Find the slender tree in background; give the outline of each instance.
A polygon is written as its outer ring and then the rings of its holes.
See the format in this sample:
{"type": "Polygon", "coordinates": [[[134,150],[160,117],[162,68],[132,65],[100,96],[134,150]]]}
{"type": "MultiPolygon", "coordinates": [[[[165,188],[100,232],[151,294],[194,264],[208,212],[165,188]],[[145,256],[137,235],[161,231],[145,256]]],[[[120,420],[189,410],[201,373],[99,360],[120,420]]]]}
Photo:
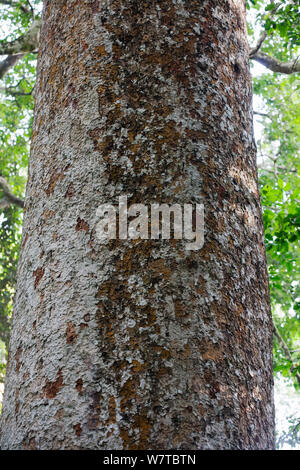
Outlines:
{"type": "Polygon", "coordinates": [[[258,188],[252,122],[251,86],[244,1],[130,1],[45,0],[40,44],[35,113],[17,288],[1,427],[1,447],[5,449],[269,449],[274,447],[274,420],[272,396],[272,329],[261,210],[258,188]],[[128,195],[128,203],[203,203],[205,208],[205,243],[200,251],[187,251],[183,240],[113,240],[105,245],[99,243],[95,234],[97,208],[103,203],[117,204],[119,195],[128,195]]]}

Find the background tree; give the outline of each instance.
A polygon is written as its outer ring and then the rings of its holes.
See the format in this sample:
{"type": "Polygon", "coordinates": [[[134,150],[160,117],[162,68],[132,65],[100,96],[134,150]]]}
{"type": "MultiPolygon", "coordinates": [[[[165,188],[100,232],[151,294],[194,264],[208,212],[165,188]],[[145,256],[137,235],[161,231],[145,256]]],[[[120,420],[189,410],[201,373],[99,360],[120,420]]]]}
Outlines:
{"type": "MultiPolygon", "coordinates": [[[[293,376],[297,385],[299,371],[298,360],[299,347],[297,334],[299,293],[299,281],[296,267],[299,262],[299,213],[297,207],[298,187],[299,127],[298,56],[299,34],[299,2],[278,1],[274,2],[253,1],[248,3],[256,14],[256,25],[253,29],[253,14],[249,20],[249,33],[252,46],[251,57],[272,70],[254,82],[254,92],[264,98],[265,110],[260,117],[265,129],[263,137],[258,144],[260,159],[260,178],[263,205],[265,210],[264,216],[274,320],[275,339],[274,344],[275,372],[293,376]],[[261,25],[261,36],[257,36],[257,24],[261,25]]],[[[4,25],[2,46],[3,58],[0,68],[0,75],[3,84],[0,108],[1,128],[1,175],[5,178],[1,187],[5,190],[7,181],[13,194],[20,197],[24,190],[31,126],[36,54],[38,46],[38,30],[41,2],[20,2],[6,1],[2,3],[1,13],[4,25]]],[[[1,241],[1,265],[0,332],[2,341],[7,343],[20,235],[21,213],[20,204],[15,204],[3,190],[1,241]]]]}

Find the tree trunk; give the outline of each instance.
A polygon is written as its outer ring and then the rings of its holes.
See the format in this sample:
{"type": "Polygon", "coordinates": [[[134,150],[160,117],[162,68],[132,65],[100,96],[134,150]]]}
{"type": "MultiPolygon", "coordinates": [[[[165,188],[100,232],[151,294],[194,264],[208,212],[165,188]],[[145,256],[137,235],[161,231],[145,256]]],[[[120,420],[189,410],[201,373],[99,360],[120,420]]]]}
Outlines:
{"type": "Polygon", "coordinates": [[[2,420],[2,449],[272,449],[274,444],[272,357],[272,332],[267,274],[252,122],[252,99],[244,0],[123,0],[45,0],[38,66],[35,111],[21,253],[2,420]],[[117,204],[121,194],[131,203],[203,204],[205,209],[205,240],[201,250],[186,250],[186,240],[112,240],[103,245],[96,237],[97,209],[101,203],[117,204]]]}

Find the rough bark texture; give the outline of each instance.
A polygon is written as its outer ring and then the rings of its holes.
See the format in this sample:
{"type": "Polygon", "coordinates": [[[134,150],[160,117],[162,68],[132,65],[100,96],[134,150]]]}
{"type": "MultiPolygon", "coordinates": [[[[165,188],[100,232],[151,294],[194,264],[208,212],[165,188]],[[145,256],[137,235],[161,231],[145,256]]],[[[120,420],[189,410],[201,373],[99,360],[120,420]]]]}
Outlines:
{"type": "Polygon", "coordinates": [[[251,84],[249,70],[244,0],[125,0],[45,0],[39,57],[35,116],[26,200],[26,210],[2,421],[2,449],[273,449],[274,431],[272,389],[272,331],[265,254],[252,125],[251,84]],[[128,195],[128,203],[203,203],[205,207],[205,243],[200,251],[185,251],[185,240],[115,240],[101,246],[95,237],[96,209],[102,203],[117,204],[119,195],[128,195]]]}

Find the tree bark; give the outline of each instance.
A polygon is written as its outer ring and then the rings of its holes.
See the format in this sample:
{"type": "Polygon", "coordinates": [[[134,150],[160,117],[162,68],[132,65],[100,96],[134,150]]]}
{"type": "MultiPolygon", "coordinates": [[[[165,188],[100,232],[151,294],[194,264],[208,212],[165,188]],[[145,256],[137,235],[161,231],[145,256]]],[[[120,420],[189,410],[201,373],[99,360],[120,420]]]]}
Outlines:
{"type": "Polygon", "coordinates": [[[244,0],[146,0],[45,0],[37,75],[36,102],[21,252],[2,419],[1,445],[3,449],[268,449],[274,448],[274,427],[272,361],[272,327],[260,200],[257,182],[256,155],[252,124],[252,96],[244,0]],[[128,203],[205,204],[205,243],[200,251],[186,251],[185,240],[113,240],[103,246],[95,235],[96,211],[101,203],[118,204],[119,195],[128,195],[128,203]]]}

